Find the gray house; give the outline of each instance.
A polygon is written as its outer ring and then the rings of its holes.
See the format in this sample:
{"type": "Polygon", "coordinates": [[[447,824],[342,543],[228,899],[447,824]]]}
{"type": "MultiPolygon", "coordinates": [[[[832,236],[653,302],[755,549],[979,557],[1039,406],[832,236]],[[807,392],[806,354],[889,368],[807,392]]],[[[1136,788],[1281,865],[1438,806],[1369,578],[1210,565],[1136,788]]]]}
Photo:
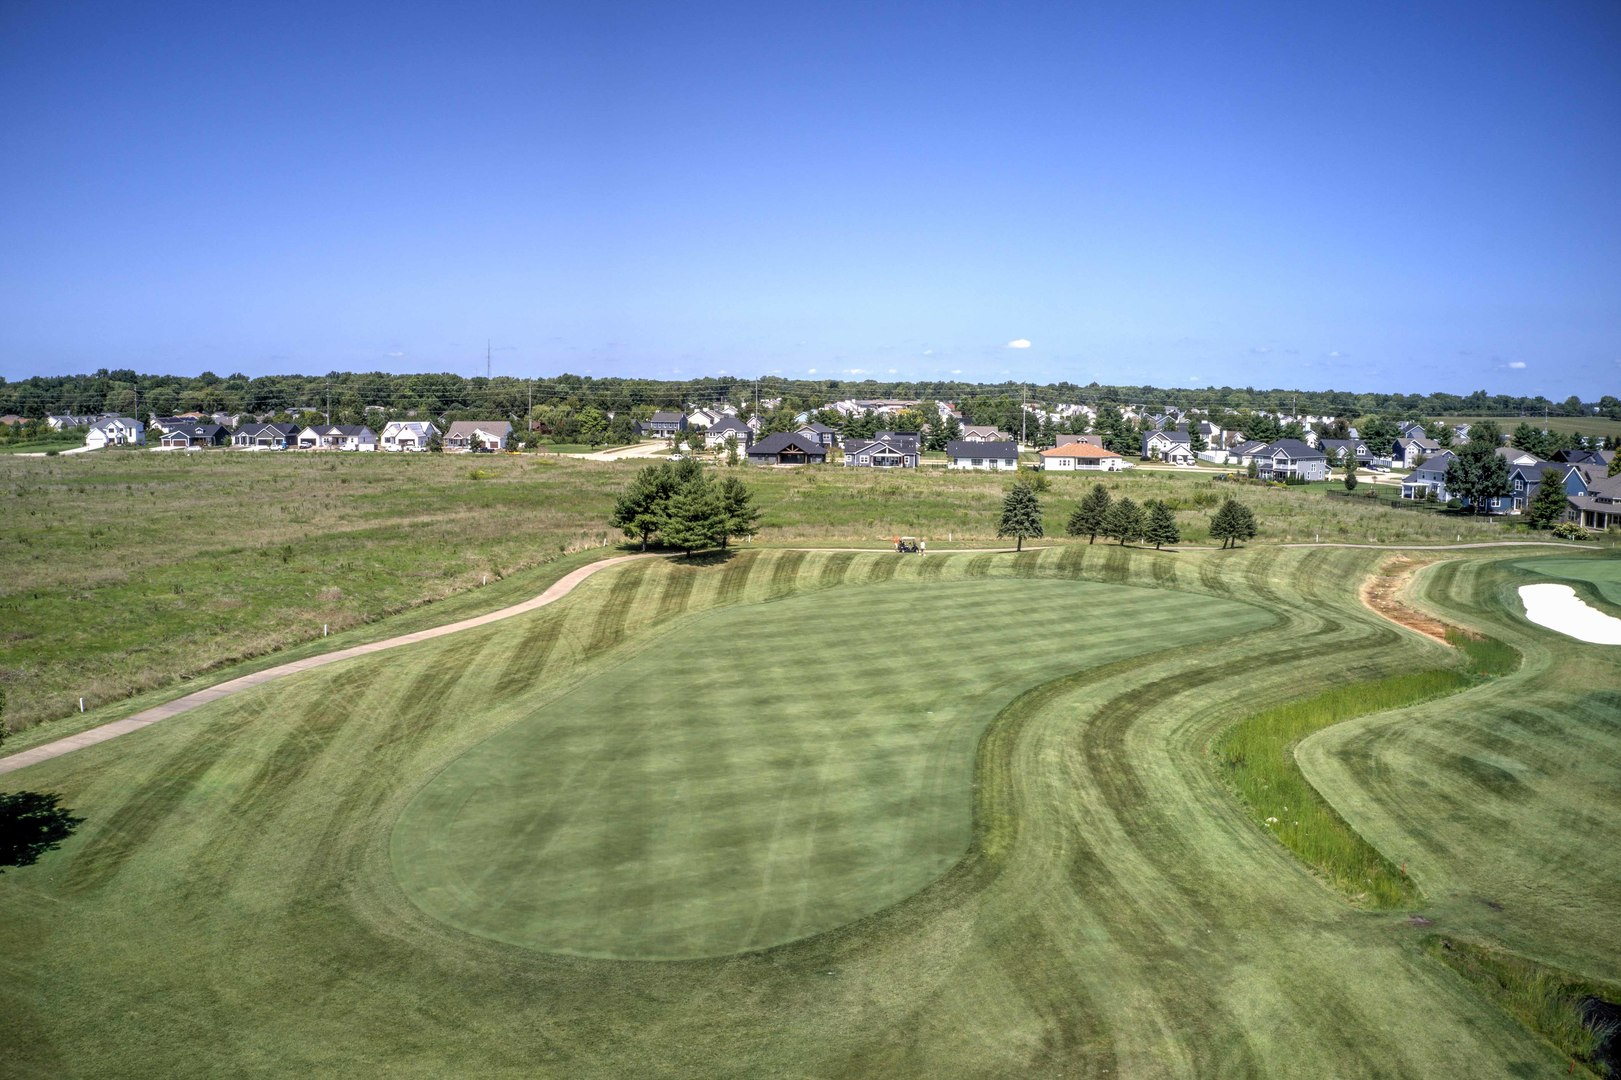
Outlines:
{"type": "Polygon", "coordinates": [[[1445,487],[1445,479],[1448,466],[1455,456],[1451,451],[1444,449],[1430,456],[1403,479],[1401,497],[1405,499],[1427,500],[1432,494],[1435,500],[1444,502],[1452,498],[1445,487]]]}
{"type": "Polygon", "coordinates": [[[639,429],[644,436],[663,437],[672,437],[688,428],[687,416],[683,412],[673,411],[656,411],[650,420],[639,424],[639,429]]]}
{"type": "Polygon", "coordinates": [[[745,450],[751,446],[756,436],[755,430],[735,416],[723,416],[705,429],[704,436],[705,446],[715,449],[724,445],[728,437],[734,438],[737,446],[745,450]]]}
{"type": "Polygon", "coordinates": [[[768,434],[748,449],[748,459],[751,464],[770,465],[790,465],[825,464],[827,457],[826,448],[816,441],[808,439],[796,432],[768,434]]]}
{"type": "Polygon", "coordinates": [[[1419,459],[1429,457],[1441,451],[1443,447],[1426,437],[1402,437],[1395,440],[1392,455],[1393,464],[1406,468],[1413,468],[1419,459]]]}
{"type": "Polygon", "coordinates": [[[845,443],[843,461],[846,466],[890,468],[917,468],[920,460],[920,441],[917,434],[884,432],[878,432],[872,440],[850,440],[845,443]]]}
{"type": "Polygon", "coordinates": [[[1306,481],[1326,480],[1328,473],[1327,458],[1323,452],[1298,439],[1282,439],[1268,444],[1253,454],[1259,478],[1267,480],[1286,480],[1291,478],[1306,481]]]}
{"type": "Polygon", "coordinates": [[[949,469],[1012,470],[1017,468],[1018,449],[1016,443],[1011,441],[972,441],[963,440],[949,442],[946,447],[949,469]]]}
{"type": "Polygon", "coordinates": [[[1365,443],[1357,439],[1321,439],[1319,449],[1324,452],[1330,464],[1337,464],[1342,461],[1344,454],[1348,451],[1354,454],[1359,465],[1367,465],[1372,457],[1365,443]]]}
{"type": "Polygon", "coordinates": [[[797,433],[806,437],[815,439],[825,447],[837,446],[838,441],[838,434],[836,430],[827,425],[816,422],[806,422],[796,429],[797,433]]]}

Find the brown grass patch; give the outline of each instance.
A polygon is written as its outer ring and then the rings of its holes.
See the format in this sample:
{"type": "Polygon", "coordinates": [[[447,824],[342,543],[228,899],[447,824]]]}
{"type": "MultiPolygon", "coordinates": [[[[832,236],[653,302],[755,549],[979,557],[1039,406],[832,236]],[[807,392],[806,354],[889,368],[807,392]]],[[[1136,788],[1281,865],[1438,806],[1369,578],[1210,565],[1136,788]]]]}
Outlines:
{"type": "Polygon", "coordinates": [[[1360,598],[1364,605],[1386,619],[1425,635],[1443,644],[1450,644],[1447,633],[1456,629],[1437,619],[1405,605],[1401,599],[1414,573],[1431,560],[1422,560],[1403,555],[1391,558],[1382,564],[1378,571],[1364,582],[1360,590],[1360,598]]]}

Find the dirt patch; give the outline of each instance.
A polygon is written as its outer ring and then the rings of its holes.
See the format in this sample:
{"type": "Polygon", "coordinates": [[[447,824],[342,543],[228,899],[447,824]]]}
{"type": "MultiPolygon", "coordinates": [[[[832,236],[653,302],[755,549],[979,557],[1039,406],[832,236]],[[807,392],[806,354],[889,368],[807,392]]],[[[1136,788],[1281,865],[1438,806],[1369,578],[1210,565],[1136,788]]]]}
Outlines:
{"type": "Polygon", "coordinates": [[[1383,617],[1448,645],[1447,631],[1452,627],[1441,621],[1407,606],[1400,600],[1414,572],[1427,563],[1407,556],[1397,556],[1385,562],[1376,573],[1364,582],[1359,593],[1363,604],[1383,617]]]}

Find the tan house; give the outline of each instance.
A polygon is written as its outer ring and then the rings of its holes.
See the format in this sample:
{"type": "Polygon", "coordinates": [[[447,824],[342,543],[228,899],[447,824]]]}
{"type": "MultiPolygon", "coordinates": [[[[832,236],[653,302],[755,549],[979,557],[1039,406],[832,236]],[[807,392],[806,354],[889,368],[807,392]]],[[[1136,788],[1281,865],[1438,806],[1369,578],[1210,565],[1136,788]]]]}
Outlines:
{"type": "Polygon", "coordinates": [[[442,445],[443,452],[497,452],[506,450],[512,436],[512,425],[505,421],[454,421],[445,434],[442,445]]]}

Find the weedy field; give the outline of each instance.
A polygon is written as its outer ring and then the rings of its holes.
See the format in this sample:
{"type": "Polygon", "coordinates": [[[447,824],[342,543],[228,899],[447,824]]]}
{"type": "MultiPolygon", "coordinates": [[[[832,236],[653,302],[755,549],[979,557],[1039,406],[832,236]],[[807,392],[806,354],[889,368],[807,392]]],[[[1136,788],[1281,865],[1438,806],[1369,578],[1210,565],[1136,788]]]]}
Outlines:
{"type": "Polygon", "coordinates": [[[1538,1076],[1583,1069],[1479,987],[1469,970],[1559,970],[1564,985],[1615,985],[1621,953],[1621,660],[1523,622],[1512,589],[1547,573],[1609,581],[1610,560],[1560,557],[1547,569],[1523,549],[1440,555],[1418,578],[1417,604],[1522,656],[1441,699],[1321,727],[1290,755],[1335,813],[1413,882],[1412,902],[1381,909],[1310,870],[1245,803],[1214,747],[1243,718],[1372,680],[1459,667],[1457,651],[1392,625],[1362,606],[1356,587],[1386,556],[1378,551],[1321,548],[1151,553],[1098,544],[1007,554],[896,554],[754,549],[711,560],[645,560],[602,571],[557,605],[479,629],[294,677],[6,777],[9,785],[55,790],[88,821],[59,853],[0,878],[0,1019],[13,1075],[309,1073],[607,1076],[1538,1076]]]}
{"type": "MultiPolygon", "coordinates": [[[[318,643],[323,632],[370,638],[383,617],[495,588],[515,597],[571,553],[621,542],[606,523],[614,495],[640,463],[602,463],[547,456],[181,453],[118,451],[53,458],[0,457],[0,483],[10,511],[0,527],[0,676],[8,693],[13,730],[69,715],[84,697],[92,722],[128,708],[132,693],[178,694],[232,664],[318,643]]],[[[992,543],[1006,476],[921,469],[897,476],[862,469],[764,470],[742,467],[764,512],[758,543],[877,546],[896,533],[927,536],[933,548],[992,543]]],[[[1401,510],[1304,491],[1240,485],[1236,494],[1257,509],[1263,543],[1320,540],[1427,543],[1503,538],[1517,533],[1513,525],[1401,510]]],[[[1205,473],[1142,472],[1108,479],[1117,494],[1164,499],[1177,507],[1185,544],[1206,543],[1209,516],[1231,487],[1205,473]]],[[[1094,477],[1056,475],[1044,500],[1048,533],[1062,543],[1063,524],[1094,477]]],[[[488,593],[476,603],[498,606],[498,595],[488,593]]]]}

